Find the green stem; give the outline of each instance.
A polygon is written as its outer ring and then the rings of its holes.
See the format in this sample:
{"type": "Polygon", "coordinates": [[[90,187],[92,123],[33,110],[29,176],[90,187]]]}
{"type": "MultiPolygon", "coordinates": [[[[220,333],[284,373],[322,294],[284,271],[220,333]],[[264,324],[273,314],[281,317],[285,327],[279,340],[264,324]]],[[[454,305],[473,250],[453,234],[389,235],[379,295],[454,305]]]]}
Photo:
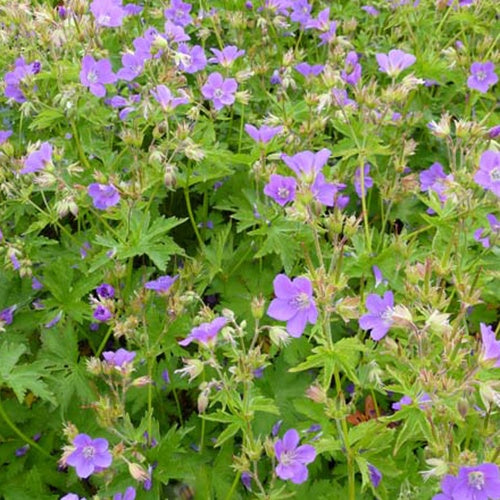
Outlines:
{"type": "Polygon", "coordinates": [[[32,447],[51,460],[54,458],[44,449],[40,446],[33,440],[24,434],[12,421],[5,411],[2,404],[1,399],[0,400],[0,414],[6,423],[14,432],[16,434],[24,441],[32,447]]]}
{"type": "Polygon", "coordinates": [[[202,239],[196,223],[192,209],[189,193],[189,189],[187,187],[182,191],[184,191],[184,195],[187,209],[190,221],[197,239],[201,249],[203,249],[205,245],[202,239]]]}
{"type": "Polygon", "coordinates": [[[99,358],[102,353],[102,352],[105,347],[108,340],[111,335],[113,329],[111,325],[108,329],[108,330],[100,344],[98,349],[94,356],[97,358],[99,358]]]}
{"type": "Polygon", "coordinates": [[[77,128],[75,123],[74,120],[71,120],[70,123],[73,133],[73,135],[79,156],[82,163],[90,170],[92,169],[92,168],[83,150],[79,137],[77,128]]]}
{"type": "Polygon", "coordinates": [[[225,500],[231,500],[233,497],[235,491],[241,476],[241,472],[238,471],[232,484],[231,488],[225,498],[225,500]]]}

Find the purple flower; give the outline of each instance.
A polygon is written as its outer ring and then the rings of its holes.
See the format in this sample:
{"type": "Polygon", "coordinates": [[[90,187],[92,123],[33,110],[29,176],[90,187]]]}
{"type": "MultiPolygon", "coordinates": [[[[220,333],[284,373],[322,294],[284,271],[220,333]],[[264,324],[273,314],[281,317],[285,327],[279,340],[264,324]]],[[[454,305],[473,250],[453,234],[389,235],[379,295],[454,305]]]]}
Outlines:
{"type": "Polygon", "coordinates": [[[292,177],[287,177],[276,174],[272,174],[269,182],[264,188],[264,194],[272,198],[277,203],[282,206],[289,202],[295,201],[296,180],[292,177]]]}
{"type": "Polygon", "coordinates": [[[374,275],[375,281],[375,288],[376,288],[381,284],[385,282],[386,283],[388,282],[385,280],[384,279],[381,271],[378,266],[375,265],[371,267],[374,275]]]}
{"type": "Polygon", "coordinates": [[[330,23],[329,17],[331,9],[327,8],[320,11],[317,18],[310,18],[306,25],[306,29],[315,29],[321,31],[328,31],[330,23]]]}
{"type": "Polygon", "coordinates": [[[38,150],[31,153],[27,157],[24,162],[24,166],[19,172],[19,174],[33,173],[43,169],[52,162],[52,153],[53,149],[51,144],[48,142],[43,142],[38,150]]]}
{"type": "Polygon", "coordinates": [[[348,107],[357,108],[357,102],[349,98],[348,97],[348,92],[344,89],[332,88],[332,95],[334,104],[340,107],[348,107]]]}
{"type": "Polygon", "coordinates": [[[103,438],[99,438],[93,439],[85,434],[78,434],[73,440],[73,445],[76,449],[67,457],[66,462],[69,465],[75,467],[77,476],[81,478],[87,478],[95,472],[106,468],[110,466],[112,462],[112,457],[108,449],[108,441],[103,438]]]}
{"type": "Polygon", "coordinates": [[[285,164],[294,171],[296,175],[302,178],[306,178],[312,181],[321,170],[327,162],[331,154],[330,150],[324,148],[316,153],[308,151],[299,152],[293,156],[289,156],[285,154],[280,155],[285,164]]]}
{"type": "Polygon", "coordinates": [[[165,384],[170,384],[170,377],[168,369],[164,369],[161,374],[161,376],[165,384]]]}
{"type": "Polygon", "coordinates": [[[212,53],[216,56],[207,60],[211,63],[216,63],[220,64],[224,67],[230,67],[235,60],[239,57],[245,54],[245,50],[240,50],[235,46],[225,46],[222,51],[214,48],[210,49],[212,53]]]}
{"type": "Polygon", "coordinates": [[[183,27],[188,25],[192,23],[192,18],[190,14],[189,14],[192,8],[192,4],[185,3],[181,0],[171,0],[169,8],[165,9],[164,14],[165,18],[170,21],[174,24],[183,27]]]}
{"type": "Polygon", "coordinates": [[[128,81],[132,81],[137,77],[143,72],[144,64],[145,59],[143,54],[137,52],[133,53],[126,53],[122,56],[121,60],[123,68],[119,69],[116,75],[117,78],[123,80],[128,81]]]}
{"type": "Polygon", "coordinates": [[[362,169],[358,168],[355,173],[355,179],[354,184],[356,192],[359,197],[366,196],[367,192],[367,189],[373,187],[373,179],[369,176],[370,168],[370,164],[366,163],[363,168],[364,180],[364,185],[362,185],[361,178],[361,170],[362,169]]]}
{"type": "Polygon", "coordinates": [[[496,464],[490,463],[484,463],[479,465],[461,467],[457,477],[450,475],[446,475],[443,479],[441,485],[442,493],[434,496],[432,500],[477,500],[500,499],[500,469],[496,464]]]}
{"type": "Polygon", "coordinates": [[[356,52],[350,51],[347,55],[345,61],[345,67],[341,73],[341,77],[345,83],[355,86],[361,78],[361,74],[362,70],[361,66],[358,62],[358,56],[356,52]]]}
{"type": "MultiPolygon", "coordinates": [[[[500,125],[497,125],[491,128],[490,129],[488,133],[489,138],[494,139],[500,136],[500,125]]],[[[1,137],[1,133],[0,131],[0,135],[1,137]]],[[[1,144],[1,139],[0,142],[1,144]]]]}
{"type": "Polygon", "coordinates": [[[115,290],[113,286],[109,284],[105,283],[103,283],[96,288],[97,295],[101,298],[113,298],[115,295],[115,290]]]}
{"type": "Polygon", "coordinates": [[[7,141],[12,134],[13,132],[9,130],[0,130],[0,145],[7,141]]]}
{"type": "Polygon", "coordinates": [[[186,34],[182,27],[175,24],[168,20],[167,20],[164,26],[164,33],[162,36],[170,43],[179,43],[191,40],[190,39],[190,35],[186,34]]]}
{"type": "MultiPolygon", "coordinates": [[[[392,409],[397,411],[401,410],[403,406],[411,405],[413,403],[413,399],[409,396],[405,395],[398,401],[400,402],[392,403],[392,409]]],[[[432,402],[431,398],[425,391],[418,396],[417,400],[419,408],[423,410],[432,402]]]]}
{"type": "Polygon", "coordinates": [[[87,257],[88,253],[87,251],[90,250],[91,247],[89,242],[84,242],[81,248],[80,249],[80,255],[82,259],[83,259],[87,257]]]}
{"type": "Polygon", "coordinates": [[[94,0],[90,5],[90,9],[98,25],[109,27],[117,27],[122,25],[123,19],[128,13],[123,9],[121,0],[94,0]]]}
{"type": "Polygon", "coordinates": [[[257,142],[264,144],[268,143],[270,141],[278,134],[283,130],[282,126],[271,127],[264,125],[259,129],[249,124],[245,124],[244,128],[248,135],[257,142]]]}
{"type": "Polygon", "coordinates": [[[141,98],[140,94],[133,94],[127,99],[122,96],[115,96],[109,99],[105,99],[105,103],[116,109],[120,109],[119,116],[120,120],[124,120],[130,113],[136,109],[135,104],[139,102],[141,98]]]}
{"type": "Polygon", "coordinates": [[[287,321],[286,329],[291,336],[296,338],[301,336],[305,328],[307,323],[315,324],[318,316],[318,314],[313,297],[313,288],[310,280],[303,277],[296,278],[292,281],[284,274],[278,274],[273,281],[274,291],[276,297],[271,303],[267,312],[268,316],[279,321],[287,321]]]}
{"type": "Polygon", "coordinates": [[[283,422],[284,421],[280,419],[274,424],[271,430],[271,434],[274,438],[275,437],[278,435],[280,429],[283,422]]]}
{"type": "Polygon", "coordinates": [[[392,317],[394,304],[392,291],[388,291],[381,297],[375,294],[368,294],[366,301],[366,306],[369,312],[359,318],[359,326],[364,330],[371,330],[370,336],[373,340],[378,341],[382,339],[386,335],[393,323],[392,317]]]}
{"type": "Polygon", "coordinates": [[[361,9],[368,13],[370,15],[375,17],[379,15],[380,12],[374,7],[370,5],[365,5],[367,6],[362,6],[361,9]]]}
{"type": "Polygon", "coordinates": [[[105,322],[112,318],[112,314],[109,310],[108,308],[101,304],[98,304],[96,308],[93,313],[93,318],[98,321],[103,322],[105,322]]]}
{"type": "Polygon", "coordinates": [[[178,47],[177,55],[178,59],[178,66],[180,70],[190,74],[195,73],[204,69],[207,63],[207,60],[203,48],[198,45],[191,47],[184,43],[180,43],[178,47]]]}
{"type": "MultiPolygon", "coordinates": [[[[442,205],[447,199],[446,192],[447,188],[447,184],[452,183],[454,179],[453,174],[445,175],[443,167],[440,163],[436,162],[428,169],[421,172],[419,176],[421,185],[421,191],[427,192],[430,191],[434,191],[438,196],[442,205]]],[[[430,213],[433,213],[432,209],[430,213]]]]}
{"type": "Polygon", "coordinates": [[[77,494],[71,493],[69,493],[59,499],[62,500],[86,500],[85,497],[81,497],[81,499],[77,494]]]}
{"type": "Polygon", "coordinates": [[[311,445],[306,445],[298,446],[300,439],[297,429],[290,429],[284,434],[283,439],[278,439],[275,444],[274,449],[278,464],[275,471],[279,478],[285,480],[290,480],[296,484],[300,484],[306,481],[308,476],[308,470],[306,465],[314,461],[316,457],[316,449],[311,445]]]}
{"type": "Polygon", "coordinates": [[[325,182],[325,177],[322,173],[318,173],[310,187],[310,190],[315,200],[324,205],[330,207],[334,206],[335,202],[335,198],[338,191],[338,186],[332,183],[325,182]]]}
{"type": "Polygon", "coordinates": [[[484,63],[474,62],[471,66],[470,71],[470,75],[467,81],[467,86],[471,89],[477,90],[482,93],[486,93],[491,85],[495,85],[498,81],[498,77],[495,72],[495,66],[493,62],[488,61],[484,63]]]}
{"type": "Polygon", "coordinates": [[[392,404],[392,409],[397,410],[395,411],[401,410],[401,409],[403,406],[412,404],[413,401],[411,397],[406,395],[404,395],[400,400],[399,402],[393,403],[392,404]]]}
{"type": "Polygon", "coordinates": [[[39,290],[43,288],[43,284],[35,277],[32,277],[32,289],[35,290],[39,290]]]}
{"type": "Polygon", "coordinates": [[[113,500],[135,500],[136,495],[136,491],[134,487],[131,486],[126,489],[125,493],[118,493],[113,496],[113,500]]]}
{"type": "Polygon", "coordinates": [[[202,344],[207,345],[213,344],[217,335],[221,329],[225,326],[227,322],[227,318],[222,317],[218,317],[211,322],[207,322],[203,323],[198,326],[193,328],[188,336],[184,340],[177,342],[182,346],[186,346],[195,341],[202,344]]]}
{"type": "Polygon", "coordinates": [[[16,305],[9,307],[0,311],[0,327],[2,322],[4,325],[8,325],[12,324],[13,320],[13,314],[17,307],[16,305]]]}
{"type": "Polygon", "coordinates": [[[392,49],[388,54],[378,53],[376,54],[376,58],[379,65],[379,70],[393,77],[397,76],[402,71],[415,63],[416,59],[413,55],[398,49],[392,49]]]}
{"type": "Polygon", "coordinates": [[[370,480],[374,488],[378,487],[382,478],[382,474],[378,468],[371,464],[368,464],[368,467],[370,480]]]}
{"type": "Polygon", "coordinates": [[[306,27],[311,18],[312,5],[309,4],[307,0],[294,0],[291,4],[292,11],[290,15],[290,18],[292,21],[300,23],[304,27],[306,27]]]}
{"type": "Polygon", "coordinates": [[[496,362],[492,365],[495,367],[500,367],[500,341],[496,340],[495,333],[491,326],[487,325],[483,323],[480,323],[480,327],[482,342],[483,347],[481,355],[481,359],[486,360],[493,360],[496,362]]]}
{"type": "Polygon", "coordinates": [[[91,56],[88,55],[83,57],[82,62],[82,68],[80,72],[80,80],[81,84],[88,88],[92,94],[98,97],[104,97],[106,93],[106,89],[103,84],[110,84],[116,82],[116,75],[112,72],[111,62],[107,59],[102,59],[97,61],[91,56]]]}
{"type": "Polygon", "coordinates": [[[88,193],[93,199],[93,204],[97,209],[104,210],[115,205],[119,203],[120,199],[120,195],[117,189],[112,185],[108,185],[93,183],[88,186],[88,193]]]}
{"type": "Polygon", "coordinates": [[[244,471],[241,475],[241,481],[245,488],[249,491],[251,491],[251,484],[252,476],[250,472],[246,471],[244,471]]]}
{"type": "Polygon", "coordinates": [[[484,248],[489,248],[490,246],[490,241],[488,236],[484,237],[482,237],[483,234],[485,230],[484,228],[478,228],[473,234],[473,236],[474,240],[481,244],[484,248]]]}
{"type": "Polygon", "coordinates": [[[272,85],[277,85],[282,83],[282,81],[279,70],[274,70],[272,76],[271,74],[270,83],[272,85]]]}
{"type": "Polygon", "coordinates": [[[36,74],[40,71],[40,64],[37,60],[28,64],[22,56],[15,61],[14,71],[6,73],[4,78],[6,85],[4,94],[7,98],[11,98],[18,103],[22,103],[26,101],[26,97],[20,87],[21,84],[28,76],[36,74]]]}
{"type": "Polygon", "coordinates": [[[203,96],[207,99],[212,100],[215,109],[219,110],[226,106],[232,105],[235,100],[235,94],[238,85],[235,79],[231,78],[224,79],[220,73],[216,72],[209,75],[207,82],[201,89],[203,96]]]}
{"type": "Polygon", "coordinates": [[[179,105],[188,103],[189,99],[185,97],[174,98],[169,88],[164,85],[159,85],[150,91],[154,98],[160,105],[164,111],[169,111],[174,109],[179,105]]]}
{"type": "Polygon", "coordinates": [[[307,78],[311,78],[313,76],[317,76],[323,71],[324,67],[324,65],[311,65],[306,62],[303,62],[296,65],[295,68],[298,72],[307,78]]]}
{"type": "Polygon", "coordinates": [[[145,288],[148,289],[153,290],[159,293],[163,294],[167,293],[170,288],[174,282],[178,279],[179,275],[176,275],[172,277],[165,275],[166,276],[161,276],[155,280],[151,281],[145,283],[145,288]]]}
{"type": "Polygon", "coordinates": [[[103,357],[108,364],[117,368],[124,369],[126,365],[131,364],[136,356],[136,352],[126,350],[120,347],[116,352],[110,351],[103,352],[103,357]]]}
{"type": "Polygon", "coordinates": [[[500,197],[500,152],[491,150],[483,152],[479,162],[479,168],[474,177],[475,182],[486,189],[491,191],[498,197],[500,197]]]}

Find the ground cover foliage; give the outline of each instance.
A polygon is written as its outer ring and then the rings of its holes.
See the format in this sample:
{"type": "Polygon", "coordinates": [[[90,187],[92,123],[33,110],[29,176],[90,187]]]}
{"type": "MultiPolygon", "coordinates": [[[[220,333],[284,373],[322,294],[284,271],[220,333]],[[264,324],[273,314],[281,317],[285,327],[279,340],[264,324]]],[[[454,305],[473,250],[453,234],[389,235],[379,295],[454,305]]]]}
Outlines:
{"type": "Polygon", "coordinates": [[[7,499],[161,499],[170,498],[481,499],[500,498],[499,446],[500,346],[498,335],[500,154],[498,150],[498,24],[495,0],[347,1],[298,0],[156,1],[122,5],[121,0],[0,1],[0,433],[0,497],[7,499]]]}

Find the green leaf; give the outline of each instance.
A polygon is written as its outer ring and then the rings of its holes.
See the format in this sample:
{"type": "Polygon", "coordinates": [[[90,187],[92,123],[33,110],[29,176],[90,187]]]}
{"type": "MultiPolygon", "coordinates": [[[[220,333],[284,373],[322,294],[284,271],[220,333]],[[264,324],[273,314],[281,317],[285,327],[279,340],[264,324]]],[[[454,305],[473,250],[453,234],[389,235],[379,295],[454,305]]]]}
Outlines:
{"type": "Polygon", "coordinates": [[[5,380],[9,375],[16,364],[20,358],[26,351],[26,346],[22,344],[15,344],[4,342],[0,348],[0,377],[5,380]]]}
{"type": "Polygon", "coordinates": [[[223,443],[232,437],[241,429],[242,429],[242,425],[241,422],[235,422],[226,427],[225,429],[219,436],[214,446],[217,447],[221,446],[223,443]]]}

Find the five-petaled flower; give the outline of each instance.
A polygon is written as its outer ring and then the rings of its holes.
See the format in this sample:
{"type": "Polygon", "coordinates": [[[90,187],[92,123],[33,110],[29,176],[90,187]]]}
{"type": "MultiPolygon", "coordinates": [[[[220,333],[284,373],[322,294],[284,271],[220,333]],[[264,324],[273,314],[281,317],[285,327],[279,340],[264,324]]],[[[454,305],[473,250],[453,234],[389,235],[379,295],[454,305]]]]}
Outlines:
{"type": "Polygon", "coordinates": [[[282,206],[289,202],[294,201],[295,197],[296,181],[293,177],[287,177],[276,174],[272,174],[268,183],[264,188],[264,194],[270,197],[277,203],[282,206]]]}
{"type": "Polygon", "coordinates": [[[128,351],[120,347],[116,352],[110,351],[103,352],[103,357],[108,364],[119,369],[124,369],[127,365],[131,364],[136,356],[136,352],[132,351],[128,351]]]}
{"type": "Polygon", "coordinates": [[[101,210],[105,210],[119,203],[120,199],[120,195],[117,189],[112,185],[106,185],[97,183],[93,183],[88,186],[88,193],[93,199],[93,203],[95,207],[101,210]]]}
{"type": "Polygon", "coordinates": [[[432,500],[496,500],[500,499],[500,469],[496,464],[490,463],[484,463],[474,466],[465,466],[460,468],[457,477],[450,475],[446,475],[441,482],[442,493],[434,496],[432,500]]]}
{"type": "Polygon", "coordinates": [[[484,63],[474,62],[471,66],[470,71],[470,75],[467,81],[467,86],[471,89],[477,90],[482,93],[486,93],[491,85],[495,85],[498,81],[498,77],[495,72],[495,64],[489,61],[484,63]]]}
{"type": "Polygon", "coordinates": [[[52,153],[53,149],[51,144],[48,142],[43,142],[38,150],[34,151],[28,155],[24,162],[24,167],[18,172],[21,174],[33,173],[43,169],[52,162],[52,153]]]}
{"type": "Polygon", "coordinates": [[[206,345],[210,345],[214,343],[216,337],[219,332],[226,324],[228,320],[224,317],[218,317],[212,321],[203,323],[196,327],[192,329],[189,335],[183,340],[178,342],[180,346],[188,346],[191,342],[196,341],[199,343],[206,345]]]}
{"type": "Polygon", "coordinates": [[[210,49],[215,56],[207,60],[211,63],[217,63],[224,67],[230,67],[235,60],[245,54],[245,50],[240,49],[236,46],[231,45],[223,48],[222,51],[214,48],[210,49]]]}
{"type": "Polygon", "coordinates": [[[226,106],[232,105],[235,100],[235,94],[238,85],[235,79],[231,78],[224,79],[220,73],[216,72],[209,75],[206,83],[201,90],[204,97],[212,101],[215,109],[219,110],[226,106]]]}
{"type": "Polygon", "coordinates": [[[278,439],[275,444],[274,449],[278,464],[275,469],[276,474],[280,479],[289,480],[296,484],[300,484],[306,481],[308,476],[308,470],[306,465],[314,461],[316,457],[316,449],[311,445],[304,445],[298,446],[300,439],[299,432],[295,429],[289,429],[284,435],[282,439],[278,439]]]}
{"type": "Polygon", "coordinates": [[[179,105],[188,103],[189,99],[186,97],[174,97],[172,93],[169,88],[164,85],[159,85],[150,91],[154,98],[160,105],[164,111],[170,111],[174,109],[179,105]]]}
{"type": "Polygon", "coordinates": [[[359,326],[364,330],[371,330],[370,335],[372,339],[377,341],[382,339],[386,335],[393,323],[393,306],[394,308],[393,293],[390,291],[386,291],[383,297],[381,297],[375,294],[368,294],[366,301],[366,306],[369,312],[359,318],[359,326]]]}
{"type": "Polygon", "coordinates": [[[415,63],[417,57],[398,49],[392,49],[388,54],[378,53],[376,54],[376,58],[379,65],[379,70],[393,77],[397,76],[402,71],[415,63]]]}
{"type": "Polygon", "coordinates": [[[97,25],[108,27],[118,27],[122,25],[123,19],[127,14],[126,10],[122,6],[122,0],[94,0],[90,5],[90,9],[95,19],[97,25]]]}
{"type": "Polygon", "coordinates": [[[66,463],[71,466],[75,467],[77,476],[81,478],[88,478],[91,474],[102,470],[110,466],[112,462],[112,457],[108,449],[108,441],[103,438],[99,438],[93,439],[86,434],[78,434],[73,440],[74,451],[66,458],[66,463]]]}
{"type": "Polygon", "coordinates": [[[479,162],[479,168],[474,177],[475,182],[486,189],[491,191],[498,197],[500,197],[500,152],[491,150],[483,152],[479,162]]]}
{"type": "Polygon", "coordinates": [[[80,83],[89,89],[91,93],[98,97],[104,97],[106,93],[106,89],[104,84],[108,84],[115,83],[117,78],[112,70],[111,63],[108,59],[104,59],[97,61],[90,55],[85,55],[82,60],[82,67],[80,73],[80,83]]]}
{"type": "Polygon", "coordinates": [[[295,278],[293,281],[284,274],[278,274],[273,281],[274,291],[276,297],[271,303],[266,314],[272,318],[281,321],[287,321],[286,331],[293,337],[300,337],[305,329],[307,323],[315,324],[318,316],[318,312],[313,297],[313,290],[311,281],[304,277],[295,278]]]}
{"type": "Polygon", "coordinates": [[[245,124],[244,129],[251,138],[258,143],[265,144],[272,140],[273,138],[283,130],[282,126],[271,127],[264,125],[259,128],[259,129],[254,126],[250,124],[245,124]]]}

